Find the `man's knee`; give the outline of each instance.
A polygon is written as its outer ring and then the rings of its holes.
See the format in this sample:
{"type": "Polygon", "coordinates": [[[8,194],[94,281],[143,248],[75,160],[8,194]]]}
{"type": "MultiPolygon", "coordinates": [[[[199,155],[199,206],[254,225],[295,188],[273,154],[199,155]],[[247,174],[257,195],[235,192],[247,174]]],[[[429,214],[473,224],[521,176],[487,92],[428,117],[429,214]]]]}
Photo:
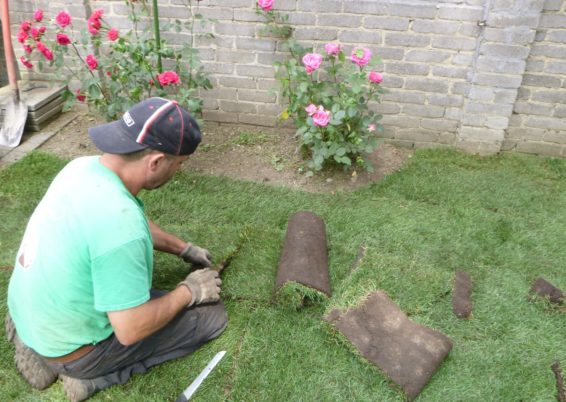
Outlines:
{"type": "Polygon", "coordinates": [[[198,331],[208,339],[212,339],[218,337],[225,329],[228,323],[228,319],[225,307],[221,300],[217,303],[199,306],[195,307],[199,310],[200,322],[198,331]]]}

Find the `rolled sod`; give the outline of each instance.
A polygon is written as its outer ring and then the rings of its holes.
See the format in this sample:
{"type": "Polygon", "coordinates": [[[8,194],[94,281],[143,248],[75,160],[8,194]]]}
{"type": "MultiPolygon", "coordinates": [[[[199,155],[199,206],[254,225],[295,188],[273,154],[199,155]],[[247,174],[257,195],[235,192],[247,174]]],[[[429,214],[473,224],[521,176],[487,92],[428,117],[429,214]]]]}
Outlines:
{"type": "Polygon", "coordinates": [[[457,271],[455,274],[453,295],[452,300],[454,314],[460,318],[470,318],[472,311],[472,302],[471,297],[473,285],[469,274],[463,271],[457,271]]]}
{"type": "Polygon", "coordinates": [[[275,291],[275,297],[278,302],[291,305],[298,308],[303,305],[306,300],[317,301],[331,296],[330,281],[328,269],[327,244],[325,226],[323,219],[311,212],[302,211],[294,214],[290,217],[278,268],[275,291]]]}
{"type": "Polygon", "coordinates": [[[342,335],[348,339],[364,358],[375,365],[403,390],[408,400],[412,400],[417,397],[448,355],[452,348],[452,342],[448,337],[441,333],[425,326],[413,323],[397,305],[382,291],[377,291],[370,294],[362,304],[345,312],[335,308],[325,317],[326,321],[337,329],[342,335]]]}
{"type": "Polygon", "coordinates": [[[541,297],[548,298],[550,302],[557,304],[562,304],[565,298],[564,294],[561,290],[550,283],[543,278],[541,277],[536,279],[531,288],[531,292],[536,294],[541,297]]]}

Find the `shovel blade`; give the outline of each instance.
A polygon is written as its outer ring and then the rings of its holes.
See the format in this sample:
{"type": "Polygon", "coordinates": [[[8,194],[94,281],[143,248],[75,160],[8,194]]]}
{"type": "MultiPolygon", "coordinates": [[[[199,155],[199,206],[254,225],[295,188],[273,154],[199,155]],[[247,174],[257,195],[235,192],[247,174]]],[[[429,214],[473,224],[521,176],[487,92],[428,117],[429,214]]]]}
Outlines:
{"type": "Polygon", "coordinates": [[[11,101],[2,106],[3,117],[2,126],[0,129],[0,146],[8,147],[12,148],[18,146],[20,143],[24,128],[27,119],[28,111],[27,105],[22,102],[11,101]]]}

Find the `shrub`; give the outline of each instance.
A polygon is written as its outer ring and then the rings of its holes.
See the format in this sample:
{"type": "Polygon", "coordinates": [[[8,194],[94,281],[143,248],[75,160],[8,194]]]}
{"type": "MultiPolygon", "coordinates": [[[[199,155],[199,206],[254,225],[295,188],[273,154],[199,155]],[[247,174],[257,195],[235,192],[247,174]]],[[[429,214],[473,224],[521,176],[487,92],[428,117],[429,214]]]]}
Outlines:
{"type": "MultiPolygon", "coordinates": [[[[107,120],[114,120],[132,105],[150,96],[161,96],[174,99],[195,114],[202,110],[202,101],[195,96],[199,88],[210,89],[211,84],[198,59],[198,52],[187,42],[179,51],[162,40],[156,41],[150,29],[137,30],[137,24],[150,14],[144,2],[137,3],[126,1],[131,11],[129,16],[132,26],[128,31],[122,32],[106,23],[103,9],[96,9],[87,20],[87,28],[77,32],[73,26],[73,18],[65,11],[60,12],[43,26],[44,18],[42,10],[35,11],[33,20],[25,21],[21,24],[17,40],[24,46],[25,55],[19,59],[26,68],[33,69],[35,60],[40,71],[44,69],[46,63],[55,68],[57,78],[67,85],[65,109],[69,109],[75,101],[86,102],[104,115],[107,120]],[[168,66],[168,70],[161,71],[161,58],[168,66]]],[[[164,28],[178,33],[186,28],[191,29],[195,19],[203,20],[201,16],[195,14],[193,22],[183,25],[178,21],[164,28]]]]}
{"type": "Polygon", "coordinates": [[[258,0],[257,12],[265,17],[266,26],[263,33],[282,40],[283,49],[289,52],[290,57],[285,62],[275,62],[276,77],[280,85],[280,94],[287,103],[286,108],[281,115],[281,119],[293,118],[297,129],[297,136],[310,159],[308,163],[309,174],[322,169],[325,165],[336,164],[349,168],[360,166],[372,171],[370,163],[364,158],[378,146],[377,132],[382,131],[382,127],[379,122],[382,116],[374,112],[370,107],[370,102],[379,102],[381,94],[385,92],[380,84],[383,78],[381,74],[373,69],[379,62],[379,57],[372,56],[371,49],[356,47],[348,58],[339,43],[327,43],[322,51],[317,52],[312,49],[301,46],[293,37],[293,28],[287,24],[288,16],[279,14],[273,10],[273,0],[258,0]]]}

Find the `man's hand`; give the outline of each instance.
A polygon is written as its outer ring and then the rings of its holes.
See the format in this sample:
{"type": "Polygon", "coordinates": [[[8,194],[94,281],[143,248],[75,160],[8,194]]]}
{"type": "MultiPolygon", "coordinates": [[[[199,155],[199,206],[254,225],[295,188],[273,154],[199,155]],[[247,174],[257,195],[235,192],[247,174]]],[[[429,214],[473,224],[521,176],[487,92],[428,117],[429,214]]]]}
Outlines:
{"type": "Polygon", "coordinates": [[[191,301],[189,307],[196,304],[219,301],[220,297],[220,286],[222,282],[217,271],[212,270],[208,268],[204,268],[195,271],[188,275],[185,280],[179,283],[178,286],[184,285],[184,286],[188,287],[191,293],[191,301]]]}
{"type": "Polygon", "coordinates": [[[205,267],[209,267],[213,264],[211,263],[212,257],[210,253],[207,249],[202,248],[189,243],[188,243],[184,250],[178,255],[186,262],[191,263],[198,266],[205,267]]]}

